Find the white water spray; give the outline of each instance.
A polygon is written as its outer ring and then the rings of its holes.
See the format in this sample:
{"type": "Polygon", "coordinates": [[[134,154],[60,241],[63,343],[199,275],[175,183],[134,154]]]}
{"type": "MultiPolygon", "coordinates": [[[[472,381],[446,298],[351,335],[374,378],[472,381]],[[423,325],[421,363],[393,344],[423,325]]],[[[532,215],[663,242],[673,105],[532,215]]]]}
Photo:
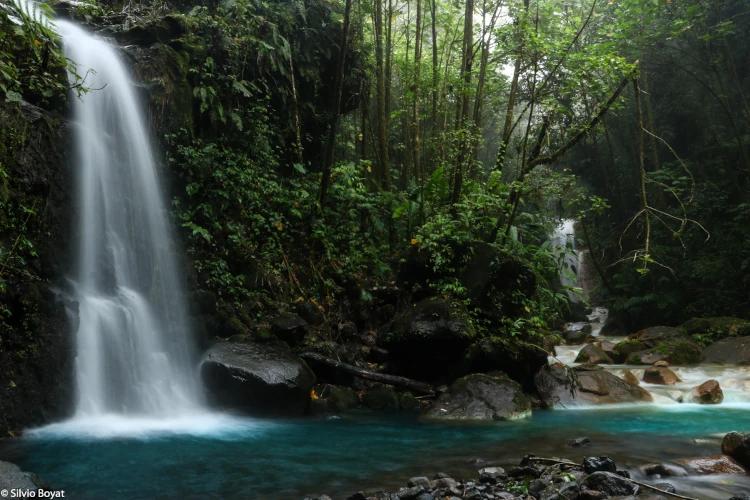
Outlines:
{"type": "Polygon", "coordinates": [[[89,91],[73,99],[76,128],[76,165],[80,231],[75,286],[80,320],[76,336],[75,372],[78,392],[75,419],[89,419],[107,415],[134,417],[173,417],[189,414],[201,407],[201,392],[195,369],[195,355],[181,280],[175,262],[176,254],[164,201],[160,189],[153,152],[131,79],[117,52],[107,43],[70,22],[57,19],[54,23],[63,41],[66,56],[72,60],[89,91]]]}

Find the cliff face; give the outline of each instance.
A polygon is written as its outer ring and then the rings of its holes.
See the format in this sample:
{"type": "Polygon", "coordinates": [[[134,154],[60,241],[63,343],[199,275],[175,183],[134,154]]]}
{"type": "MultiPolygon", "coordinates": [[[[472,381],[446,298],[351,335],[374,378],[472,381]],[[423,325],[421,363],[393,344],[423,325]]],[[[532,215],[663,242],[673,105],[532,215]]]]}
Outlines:
{"type": "Polygon", "coordinates": [[[0,406],[0,435],[4,436],[14,431],[62,417],[70,411],[73,392],[71,367],[73,360],[71,332],[77,317],[77,308],[62,292],[69,261],[73,210],[72,195],[73,173],[68,160],[70,125],[62,118],[25,103],[0,103],[0,165],[4,174],[2,193],[0,221],[3,254],[0,258],[0,406]]]}

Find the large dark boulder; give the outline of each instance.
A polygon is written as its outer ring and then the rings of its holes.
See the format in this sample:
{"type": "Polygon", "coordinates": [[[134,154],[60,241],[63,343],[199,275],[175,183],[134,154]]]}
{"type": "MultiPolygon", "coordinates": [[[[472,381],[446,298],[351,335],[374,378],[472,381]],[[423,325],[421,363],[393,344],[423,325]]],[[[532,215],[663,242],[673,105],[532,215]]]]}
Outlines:
{"type": "Polygon", "coordinates": [[[548,352],[536,345],[523,342],[509,342],[501,338],[482,338],[472,344],[467,351],[463,366],[462,373],[468,373],[502,371],[522,385],[523,389],[529,392],[534,391],[534,376],[548,361],[548,352]]]}
{"type": "Polygon", "coordinates": [[[750,469],[750,433],[731,432],[724,436],[721,446],[722,450],[722,453],[734,459],[741,465],[747,469],[750,469]]]}
{"type": "Polygon", "coordinates": [[[253,342],[249,340],[242,342],[221,341],[207,351],[201,363],[201,375],[205,385],[209,401],[216,406],[253,415],[301,415],[307,411],[315,376],[305,363],[295,355],[283,344],[253,342]]]}
{"type": "Polygon", "coordinates": [[[389,351],[394,370],[414,378],[430,380],[450,375],[445,373],[461,361],[474,336],[473,329],[466,310],[458,304],[438,298],[431,298],[422,301],[410,308],[393,321],[385,331],[380,334],[379,344],[389,351]]]}
{"type": "Polygon", "coordinates": [[[529,400],[524,394],[520,385],[502,373],[470,374],[455,381],[449,388],[447,392],[441,395],[428,411],[426,415],[431,418],[451,420],[513,420],[527,417],[531,415],[531,404],[529,400]]]}
{"type": "Polygon", "coordinates": [[[536,388],[544,404],[548,407],[572,407],[585,405],[651,401],[652,397],[648,392],[640,387],[631,385],[611,373],[592,365],[584,365],[570,369],[560,363],[542,368],[535,377],[536,388]]]}
{"type": "Polygon", "coordinates": [[[581,486],[589,490],[597,491],[605,495],[615,497],[632,495],[636,495],[639,491],[639,486],[623,477],[611,472],[599,471],[586,476],[581,483],[581,486]]]}
{"type": "Polygon", "coordinates": [[[703,362],[708,363],[727,364],[746,365],[750,365],[750,335],[743,337],[731,337],[720,340],[710,345],[703,351],[702,358],[703,362]]]}
{"type": "Polygon", "coordinates": [[[684,337],[685,333],[682,329],[674,327],[664,326],[655,326],[651,327],[645,328],[629,336],[630,339],[639,341],[650,347],[654,346],[660,342],[684,337]]]}

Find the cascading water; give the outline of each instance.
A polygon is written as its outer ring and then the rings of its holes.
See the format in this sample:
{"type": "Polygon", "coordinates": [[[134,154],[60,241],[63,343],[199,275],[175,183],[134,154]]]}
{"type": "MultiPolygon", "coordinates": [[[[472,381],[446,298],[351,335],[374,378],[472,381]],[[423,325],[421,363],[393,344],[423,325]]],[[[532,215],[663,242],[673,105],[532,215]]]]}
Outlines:
{"type": "Polygon", "coordinates": [[[159,417],[184,415],[201,406],[200,386],[195,375],[195,358],[183,289],[175,262],[176,254],[157,174],[154,156],[130,77],[117,52],[107,43],[69,21],[57,20],[54,24],[63,41],[66,56],[73,61],[88,91],[74,100],[80,230],[75,288],[79,309],[79,324],[76,336],[77,350],[75,366],[78,395],[75,418],[88,418],[107,415],[159,417]]]}

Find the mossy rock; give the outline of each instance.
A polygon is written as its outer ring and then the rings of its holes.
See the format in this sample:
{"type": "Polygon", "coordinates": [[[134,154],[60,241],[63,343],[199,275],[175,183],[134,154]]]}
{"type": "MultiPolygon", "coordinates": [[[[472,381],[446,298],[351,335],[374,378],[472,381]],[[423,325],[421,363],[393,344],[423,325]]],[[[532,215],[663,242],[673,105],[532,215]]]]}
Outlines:
{"type": "Polygon", "coordinates": [[[679,326],[687,334],[691,336],[694,341],[703,346],[724,338],[733,337],[750,336],[750,320],[733,317],[704,317],[700,318],[692,318],[679,326]]]}
{"type": "Polygon", "coordinates": [[[622,362],[628,359],[629,355],[647,350],[648,346],[644,343],[640,341],[628,339],[615,345],[613,351],[617,362],[622,362]]]}
{"type": "Polygon", "coordinates": [[[701,359],[702,350],[700,346],[688,339],[673,339],[661,342],[655,347],[645,350],[631,353],[626,358],[625,362],[628,364],[635,364],[650,365],[657,361],[663,360],[668,362],[673,365],[693,365],[699,363],[701,359]]]}

